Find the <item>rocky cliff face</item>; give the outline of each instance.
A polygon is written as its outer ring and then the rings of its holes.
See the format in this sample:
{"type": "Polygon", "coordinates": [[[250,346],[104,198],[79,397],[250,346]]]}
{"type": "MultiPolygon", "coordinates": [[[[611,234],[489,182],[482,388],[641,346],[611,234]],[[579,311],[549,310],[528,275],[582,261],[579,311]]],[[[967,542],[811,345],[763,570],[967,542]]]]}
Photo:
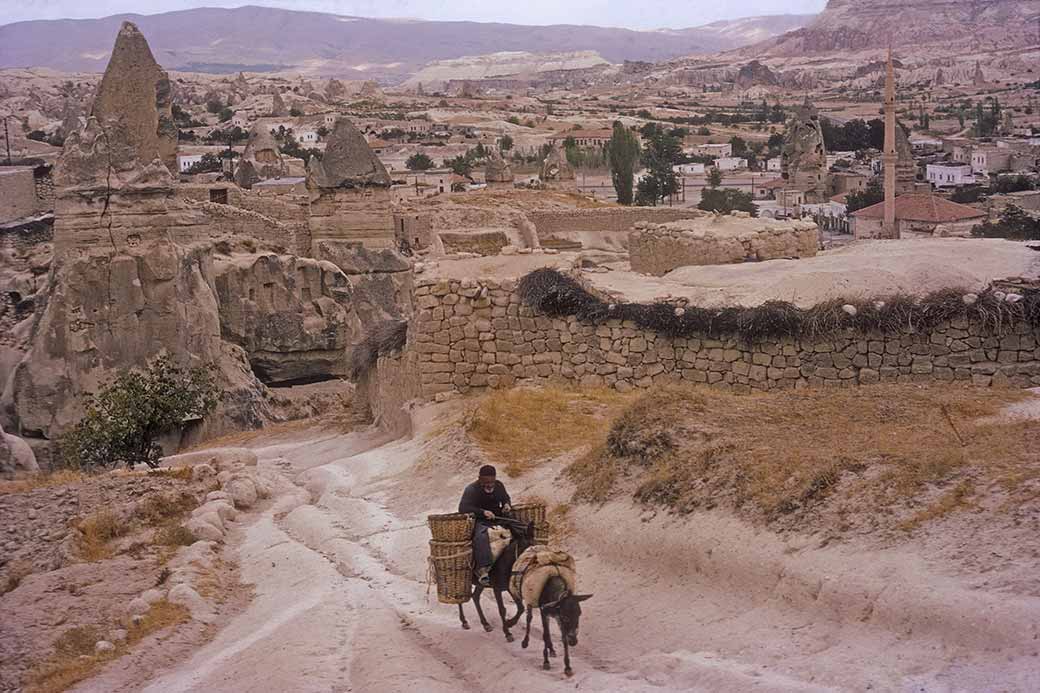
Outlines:
{"type": "Polygon", "coordinates": [[[747,50],[752,53],[771,56],[789,56],[886,48],[914,48],[942,44],[948,52],[954,45],[989,50],[1038,44],[1037,28],[1040,17],[1040,5],[1033,0],[830,0],[822,13],[809,25],[747,50]]]}

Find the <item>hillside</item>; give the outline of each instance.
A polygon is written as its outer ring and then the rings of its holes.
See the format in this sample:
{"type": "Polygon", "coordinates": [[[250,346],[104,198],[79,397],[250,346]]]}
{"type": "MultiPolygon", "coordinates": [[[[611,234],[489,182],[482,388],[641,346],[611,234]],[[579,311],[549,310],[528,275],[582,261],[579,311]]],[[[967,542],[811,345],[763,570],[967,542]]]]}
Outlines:
{"type": "Polygon", "coordinates": [[[904,48],[941,47],[947,57],[953,47],[971,51],[989,51],[1037,45],[1040,41],[1040,5],[1030,0],[830,0],[823,12],[808,25],[740,51],[753,56],[789,57],[884,48],[889,45],[895,49],[904,48]]]}
{"type": "Polygon", "coordinates": [[[290,71],[355,78],[403,79],[429,62],[506,51],[541,53],[595,51],[608,61],[661,60],[682,55],[732,49],[807,23],[812,15],[752,18],[675,31],[644,31],[576,25],[532,26],[487,23],[373,19],[249,6],[231,9],[202,8],[151,15],[121,15],[89,20],[28,21],[0,26],[0,67],[46,67],[66,71],[101,72],[108,59],[112,36],[124,20],[134,21],[148,38],[157,61],[168,70],[226,73],[242,70],[259,72],[290,71]]]}

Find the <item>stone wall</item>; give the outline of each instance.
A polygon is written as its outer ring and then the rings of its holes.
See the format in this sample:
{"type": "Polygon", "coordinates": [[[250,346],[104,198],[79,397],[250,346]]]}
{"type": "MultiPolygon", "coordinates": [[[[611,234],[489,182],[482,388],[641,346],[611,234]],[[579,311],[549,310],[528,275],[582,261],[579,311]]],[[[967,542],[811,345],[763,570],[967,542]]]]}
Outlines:
{"type": "Polygon", "coordinates": [[[241,190],[239,194],[235,206],[258,213],[281,223],[292,231],[294,238],[294,245],[289,248],[298,255],[312,256],[310,228],[308,223],[309,209],[309,200],[306,194],[278,193],[265,193],[241,190]]]}
{"type": "Polygon", "coordinates": [[[1025,324],[1017,325],[1011,334],[999,336],[987,332],[979,325],[955,320],[929,333],[865,334],[848,331],[821,339],[785,339],[753,345],[734,339],[670,338],[637,328],[633,322],[610,321],[598,326],[579,322],[576,318],[549,318],[522,304],[513,281],[419,279],[415,287],[416,312],[409,326],[409,351],[414,354],[422,398],[433,398],[440,393],[509,386],[521,381],[560,380],[586,386],[608,386],[624,390],[682,381],[717,385],[743,391],[819,386],[849,387],[879,382],[964,381],[979,385],[1040,386],[1040,334],[1025,324]]]}
{"type": "Polygon", "coordinates": [[[623,247],[627,241],[627,232],[638,222],[648,222],[661,223],[704,216],[704,212],[693,209],[684,209],[664,207],[606,207],[602,208],[531,212],[526,214],[528,220],[533,223],[542,244],[552,247],[554,241],[580,242],[585,247],[593,247],[596,242],[593,238],[601,235],[616,236],[615,249],[623,247]]]}
{"type": "Polygon", "coordinates": [[[42,207],[36,193],[33,170],[29,167],[5,167],[0,170],[0,224],[9,222],[36,214],[42,207]]]}
{"type": "MultiPolygon", "coordinates": [[[[206,201],[208,202],[189,202],[188,205],[205,212],[212,226],[211,237],[215,239],[230,235],[236,237],[248,236],[277,247],[282,247],[289,251],[295,251],[297,243],[294,231],[291,227],[267,216],[247,209],[206,201]]],[[[181,242],[188,242],[188,238],[179,238],[176,233],[173,238],[181,242]]]]}
{"type": "Polygon", "coordinates": [[[320,240],[357,241],[368,247],[392,247],[395,243],[393,219],[391,211],[391,196],[388,188],[372,186],[363,188],[321,189],[310,201],[310,215],[308,219],[312,244],[317,244],[320,240]]]}
{"type": "Polygon", "coordinates": [[[682,266],[714,265],[738,263],[748,260],[760,261],[788,257],[815,257],[819,242],[819,232],[815,223],[798,221],[782,221],[731,216],[713,217],[662,224],[639,222],[629,234],[629,251],[632,271],[661,276],[682,266]]]}

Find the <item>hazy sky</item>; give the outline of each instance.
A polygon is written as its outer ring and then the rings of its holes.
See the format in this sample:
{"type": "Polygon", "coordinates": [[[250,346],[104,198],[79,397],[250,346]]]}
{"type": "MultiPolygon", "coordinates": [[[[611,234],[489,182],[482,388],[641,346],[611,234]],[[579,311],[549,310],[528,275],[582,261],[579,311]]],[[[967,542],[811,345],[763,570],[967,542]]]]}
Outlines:
{"type": "Polygon", "coordinates": [[[252,0],[15,0],[0,0],[0,25],[30,19],[91,18],[126,13],[150,14],[194,7],[233,7],[249,4],[370,17],[409,17],[438,20],[494,21],[525,24],[573,23],[648,29],[664,27],[679,28],[700,25],[719,20],[766,14],[799,14],[819,12],[827,0],[610,0],[252,0]]]}

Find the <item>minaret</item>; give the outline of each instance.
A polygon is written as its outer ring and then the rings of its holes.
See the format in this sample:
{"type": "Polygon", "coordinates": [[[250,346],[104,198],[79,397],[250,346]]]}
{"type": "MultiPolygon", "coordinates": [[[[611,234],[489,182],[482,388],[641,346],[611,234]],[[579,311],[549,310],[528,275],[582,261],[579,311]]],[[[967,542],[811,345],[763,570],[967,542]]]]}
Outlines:
{"type": "Polygon", "coordinates": [[[895,82],[891,48],[889,48],[887,60],[884,105],[885,124],[883,162],[884,190],[884,217],[882,233],[882,237],[892,239],[899,238],[895,216],[896,178],[896,169],[898,157],[896,146],[895,82]]]}

